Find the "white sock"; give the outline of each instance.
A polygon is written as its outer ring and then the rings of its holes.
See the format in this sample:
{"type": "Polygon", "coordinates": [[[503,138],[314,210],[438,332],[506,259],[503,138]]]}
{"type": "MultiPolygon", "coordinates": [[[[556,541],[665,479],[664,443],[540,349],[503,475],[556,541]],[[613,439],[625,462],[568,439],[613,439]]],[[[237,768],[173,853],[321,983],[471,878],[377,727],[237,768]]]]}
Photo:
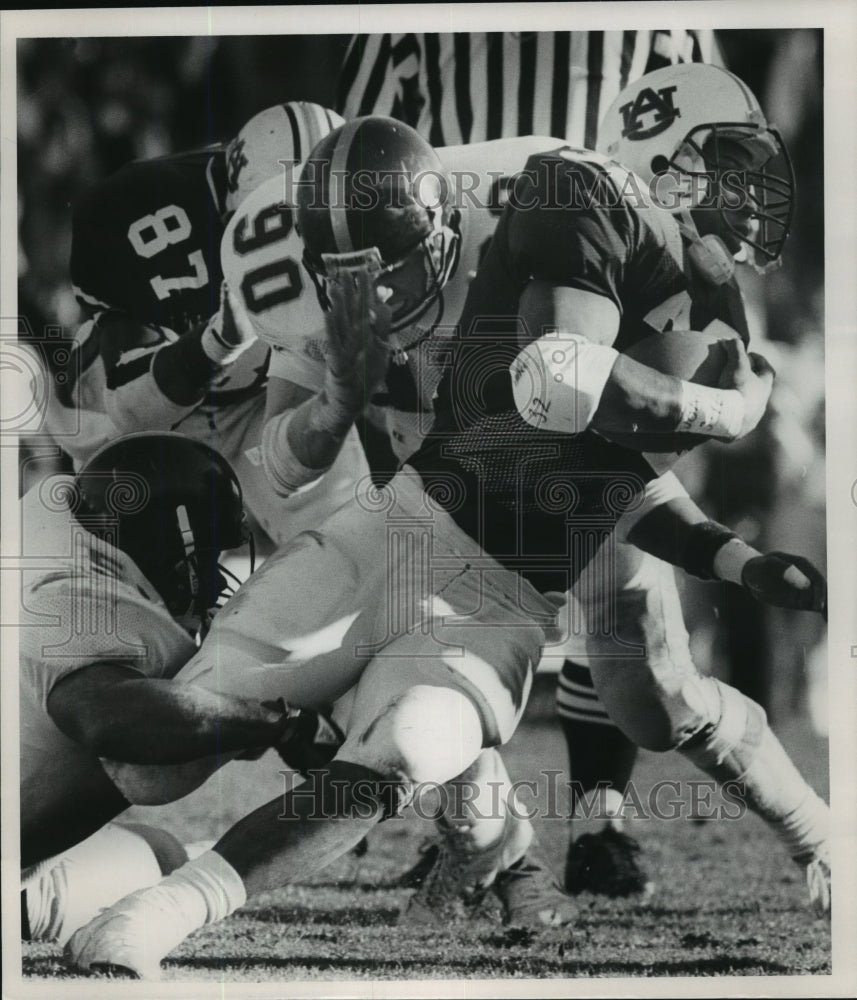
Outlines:
{"type": "Polygon", "coordinates": [[[808,788],[807,793],[800,805],[785,817],[772,821],[770,825],[784,845],[793,859],[799,864],[807,864],[817,856],[822,846],[827,843],[829,835],[829,807],[813,790],[808,788]]]}
{"type": "Polygon", "coordinates": [[[207,852],[188,862],[155,885],[132,894],[112,908],[116,915],[122,915],[140,929],[148,959],[156,963],[168,954],[196,929],[224,918],[243,905],[246,900],[246,892],[242,879],[231,865],[220,855],[213,851],[207,852]]]}

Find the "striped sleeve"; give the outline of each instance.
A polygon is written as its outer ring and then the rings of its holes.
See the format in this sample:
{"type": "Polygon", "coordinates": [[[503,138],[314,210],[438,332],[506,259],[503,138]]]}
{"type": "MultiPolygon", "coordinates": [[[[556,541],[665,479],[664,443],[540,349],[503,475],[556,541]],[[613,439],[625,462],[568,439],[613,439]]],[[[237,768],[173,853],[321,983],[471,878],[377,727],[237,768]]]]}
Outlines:
{"type": "Polygon", "coordinates": [[[648,71],[680,62],[716,60],[717,50],[713,31],[691,30],[617,31],[449,33],[355,36],[348,50],[341,77],[340,108],[345,117],[374,113],[390,114],[414,126],[435,148],[536,134],[562,137],[574,147],[594,148],[602,115],[622,89],[648,71]]]}
{"type": "Polygon", "coordinates": [[[371,114],[388,115],[415,125],[422,102],[419,90],[420,48],[415,34],[354,35],[349,44],[340,76],[337,102],[339,112],[347,119],[371,114]]]}

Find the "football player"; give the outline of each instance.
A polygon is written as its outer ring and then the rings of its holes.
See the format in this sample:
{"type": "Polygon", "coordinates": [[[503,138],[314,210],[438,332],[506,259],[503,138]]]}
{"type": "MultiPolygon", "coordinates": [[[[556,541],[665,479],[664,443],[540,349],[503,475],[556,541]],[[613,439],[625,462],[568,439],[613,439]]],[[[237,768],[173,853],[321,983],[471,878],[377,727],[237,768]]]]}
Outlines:
{"type": "MultiPolygon", "coordinates": [[[[253,320],[260,336],[273,344],[263,456],[273,486],[284,494],[321,475],[357,413],[375,479],[407,458],[432,426],[434,397],[451,355],[451,341],[472,279],[487,248],[506,198],[529,153],[562,146],[557,139],[531,137],[438,150],[438,156],[458,208],[451,219],[457,233],[438,225],[422,264],[415,262],[417,294],[408,291],[408,276],[394,270],[396,291],[379,276],[394,311],[387,372],[380,393],[367,394],[360,359],[339,358],[338,369],[354,378],[350,389],[320,362],[335,346],[289,318],[288,302],[259,312],[253,320]],[[297,460],[300,439],[313,449],[297,460]],[[338,416],[321,416],[340,401],[338,416]],[[389,441],[395,454],[385,454],[382,441],[389,441]],[[426,295],[419,281],[427,270],[426,295]],[[441,302],[431,293],[442,288],[441,302]]],[[[606,797],[605,811],[618,814],[633,761],[624,750],[626,737],[605,726],[579,722],[595,713],[607,715],[580,660],[595,656],[602,677],[642,662],[646,677],[695,675],[672,568],[631,545],[615,543],[610,549],[608,586],[601,584],[606,564],[596,559],[584,568],[571,594],[576,616],[586,624],[566,638],[561,685],[564,730],[576,763],[571,773],[587,789],[596,789],[600,780],[612,776],[614,789],[606,797]],[[598,747],[613,756],[599,769],[598,747]],[[577,762],[580,756],[596,758],[584,771],[577,762]]],[[[739,291],[728,267],[711,276],[712,262],[700,258],[703,246],[711,257],[719,245],[713,234],[704,244],[682,202],[681,233],[659,208],[644,202],[646,185],[634,179],[641,190],[628,212],[664,227],[675,254],[693,253],[695,263],[676,262],[661,247],[665,270],[679,271],[663,300],[636,321],[635,339],[661,330],[726,321],[746,342],[749,336],[739,291]]],[[[537,869],[521,857],[533,831],[517,812],[490,822],[479,802],[459,808],[452,794],[445,840],[459,860],[438,868],[411,903],[407,920],[445,920],[444,887],[461,885],[460,862],[465,856],[483,888],[501,870],[534,875],[537,869]]],[[[600,833],[570,845],[565,879],[568,890],[605,889],[620,894],[644,888],[646,881],[634,858],[635,844],[622,833],[618,815],[600,833]]],[[[561,247],[552,243],[562,208],[569,225],[588,226],[600,170],[607,176],[606,160],[591,161],[567,152],[572,187],[565,202],[553,204],[539,217],[546,233],[537,236],[557,261],[563,259],[561,247]]],[[[324,255],[357,246],[348,228],[365,224],[365,212],[335,212],[335,203],[327,218],[302,211],[306,267],[315,274],[322,300],[326,294],[324,255]],[[334,224],[339,214],[345,221],[338,232],[334,224]]],[[[282,194],[274,181],[266,183],[247,200],[223,237],[224,271],[233,287],[240,287],[246,268],[267,266],[272,252],[260,247],[254,255],[238,255],[236,236],[282,194]]],[[[385,149],[384,124],[373,137],[368,126],[351,123],[326,141],[337,146],[338,164],[358,169],[342,150],[360,134],[360,170],[372,171],[371,150],[385,149]]],[[[506,773],[494,752],[480,759],[466,777],[486,789],[506,773]]],[[[383,260],[397,259],[396,228],[373,234],[383,260]]],[[[697,111],[696,122],[707,114],[739,114],[746,105],[729,107],[729,95],[697,111]]],[[[669,475],[653,489],[655,495],[669,500],[684,493],[676,477],[669,475]]],[[[604,265],[612,248],[606,238],[580,270],[604,265]]],[[[489,317],[504,311],[489,283],[482,308],[489,317]]],[[[754,419],[762,413],[771,379],[763,374],[754,419]]],[[[737,168],[720,136],[721,170],[737,168]]],[[[701,225],[718,225],[719,212],[697,212],[701,225]]],[[[322,149],[313,154],[309,170],[333,152],[322,149]]],[[[341,194],[331,173],[330,202],[341,194]]],[[[506,275],[491,276],[513,295],[506,275]]],[[[660,748],[669,747],[672,737],[658,732],[660,748]]],[[[414,151],[402,156],[417,174],[414,151]]],[[[640,726],[627,722],[624,730],[636,736],[640,726]]],[[[425,181],[431,181],[431,168],[422,166],[425,181]]],[[[653,745],[652,734],[640,738],[645,746],[653,745]]],[[[469,387],[460,394],[466,400],[476,391],[469,387]]],[[[657,389],[659,375],[645,375],[657,389]]],[[[744,207],[739,224],[746,224],[749,213],[744,207]]],[[[718,260],[732,258],[721,247],[718,260]]],[[[720,85],[734,77],[715,76],[720,85]]],[[[662,196],[670,196],[663,177],[662,196]]],[[[748,389],[756,380],[747,373],[748,389]]]]}
{"type": "MultiPolygon", "coordinates": [[[[70,270],[80,303],[96,317],[78,335],[84,372],[74,391],[85,425],[102,436],[82,434],[75,453],[84,458],[96,443],[120,431],[169,426],[216,445],[234,465],[244,488],[247,506],[256,521],[275,542],[322,522],[325,513],[349,498],[368,469],[349,417],[337,442],[338,457],[317,488],[275,496],[264,479],[259,451],[268,347],[254,335],[287,327],[295,343],[290,352],[274,353],[271,383],[283,387],[282,368],[302,387],[308,358],[314,387],[324,371],[324,319],[299,263],[302,247],[295,232],[288,194],[295,188],[292,173],[326,129],[342,120],[316,105],[293,103],[264,111],[249,122],[226,150],[216,149],[131,164],[92,190],[75,209],[70,270]],[[239,207],[223,242],[242,269],[232,279],[235,297],[222,288],[220,306],[207,321],[221,276],[219,258],[210,255],[225,220],[239,207]]],[[[411,380],[392,427],[377,403],[363,430],[374,468],[390,474],[418,443],[421,418],[432,404],[429,375],[420,379],[420,399],[411,380]],[[396,443],[396,455],[389,449],[388,429],[396,443]]],[[[510,176],[548,139],[508,142],[499,161],[496,150],[484,151],[477,163],[466,148],[448,149],[447,166],[495,171],[495,190],[478,195],[491,201],[490,211],[477,214],[466,266],[472,272],[496,222],[510,176]]],[[[283,409],[284,396],[269,392],[269,414],[283,409]]],[[[460,312],[466,283],[454,287],[453,309],[460,312]]],[[[502,766],[498,759],[490,773],[495,777],[502,766]]]]}
{"type": "MultiPolygon", "coordinates": [[[[622,456],[605,438],[645,451],[662,451],[656,435],[679,419],[679,427],[730,440],[745,432],[752,405],[718,389],[692,388],[640,368],[623,352],[655,331],[705,327],[724,318],[746,342],[746,325],[732,278],[737,254],[762,269],[780,257],[791,217],[793,180],[779,133],[768,127],[758,103],[739,79],[713,66],[683,66],[652,73],[623,91],[601,126],[605,156],[569,149],[531,160],[467,298],[455,368],[441,391],[434,433],[412,461],[432,493],[431,477],[457,475],[488,492],[482,503],[462,502],[455,519],[496,555],[564,560],[572,551],[564,523],[574,501],[551,511],[537,491],[553,462],[565,469],[553,490],[581,488],[572,470],[633,471],[648,481],[665,468],[662,454],[622,456]],[[512,394],[501,376],[475,407],[465,405],[471,371],[501,371],[508,360],[513,370],[512,394]],[[561,458],[534,459],[532,451],[548,429],[561,458]],[[538,331],[561,330],[561,342],[538,331]]],[[[827,809],[797,772],[767,726],[762,709],[723,684],[697,675],[692,662],[671,572],[631,547],[616,547],[624,585],[577,587],[585,616],[593,681],[610,718],[638,744],[656,750],[676,748],[712,777],[743,782],[747,804],[768,820],[807,875],[812,901],[823,910],[828,906],[827,809]],[[623,643],[647,650],[634,657],[623,643]]],[[[743,562],[752,555],[728,532],[692,515],[686,530],[666,529],[642,538],[672,508],[693,506],[670,473],[652,482],[644,510],[657,500],[663,504],[635,525],[635,514],[620,521],[623,538],[706,579],[716,576],[748,584],[743,562]],[[717,564],[737,553],[735,564],[717,564]]],[[[739,352],[737,378],[771,383],[762,360],[739,352]]],[[[604,515],[596,481],[574,510],[574,518],[604,515]]],[[[592,585],[611,563],[593,559],[587,571],[592,585]]]]}
{"type": "MultiPolygon", "coordinates": [[[[323,475],[356,419],[375,484],[387,481],[418,446],[431,424],[433,399],[447,363],[456,325],[472,278],[489,243],[513,179],[534,152],[560,145],[559,139],[534,136],[439,149],[436,160],[423,139],[409,147],[411,130],[389,119],[347,125],[337,136],[335,149],[361,149],[360,169],[371,174],[374,155],[386,170],[390,135],[408,150],[402,161],[416,174],[422,170],[421,198],[438,197],[432,186],[449,183],[450,209],[426,242],[423,258],[403,267],[392,288],[383,284],[392,313],[391,336],[378,350],[378,363],[386,370],[381,388],[368,393],[363,361],[343,354],[331,366],[331,357],[355,320],[343,316],[345,330],[320,331],[309,322],[296,322],[294,306],[288,301],[250,312],[256,333],[272,347],[262,458],[273,488],[285,496],[323,475]],[[289,442],[294,436],[313,449],[299,462],[289,442]],[[427,288],[418,287],[425,274],[427,288]]],[[[459,840],[472,868],[480,867],[486,889],[501,869],[505,874],[496,886],[507,921],[557,924],[572,920],[575,911],[536,856],[526,853],[534,832],[527,819],[508,816],[503,805],[512,783],[497,752],[486,751],[464,777],[468,791],[460,802],[462,785],[445,789],[450,806],[441,824],[448,838],[459,840]],[[488,805],[492,795],[500,807],[488,805]]],[[[275,179],[262,185],[248,197],[227,228],[222,245],[223,270],[230,288],[244,288],[247,274],[273,266],[278,248],[262,246],[242,253],[242,234],[283,199],[282,185],[275,179]]],[[[305,262],[325,310],[329,305],[321,254],[340,247],[305,211],[305,262]]],[[[374,233],[384,259],[395,259],[400,231],[385,218],[388,234],[374,233]]],[[[425,907],[413,899],[406,920],[443,920],[441,906],[425,907]]],[[[307,167],[307,186],[325,157],[333,153],[317,147],[307,167]]],[[[343,158],[344,169],[354,169],[354,161],[343,158]]],[[[294,197],[306,184],[297,182],[294,197]]]]}
{"type": "Polygon", "coordinates": [[[75,477],[49,476],[21,500],[25,558],[37,567],[23,573],[20,670],[21,849],[26,921],[33,938],[63,941],[102,906],[165,872],[157,857],[173,866],[187,859],[168,835],[108,824],[129,805],[120,781],[123,764],[180,765],[192,760],[204,776],[225,756],[276,746],[288,757],[287,746],[296,734],[298,714],[280,702],[267,705],[240,695],[222,695],[174,681],[177,672],[194,655],[212,610],[228,588],[218,560],[221,551],[243,545],[248,533],[238,481],[226,461],[206,445],[169,432],[130,435],[98,451],[75,477]]]}
{"type": "MultiPolygon", "coordinates": [[[[343,121],[333,112],[312,103],[292,102],[260,111],[229,144],[129,164],[87,192],[73,208],[70,273],[79,303],[90,318],[76,334],[76,382],[68,387],[68,403],[77,411],[80,433],[62,439],[78,463],[119,434],[143,430],[173,429],[214,446],[233,466],[242,485],[248,512],[263,534],[276,541],[319,522],[352,494],[353,482],[366,472],[365,461],[355,434],[346,441],[335,469],[320,488],[285,499],[272,495],[259,462],[269,350],[244,319],[244,311],[222,285],[219,245],[226,223],[247,195],[265,180],[277,177],[284,191],[287,174],[329,130],[343,121]]],[[[309,304],[316,327],[321,324],[312,291],[304,288],[299,271],[300,243],[293,231],[288,206],[252,220],[254,228],[243,233],[242,251],[249,252],[262,243],[279,251],[276,264],[264,272],[247,272],[241,294],[248,308],[289,300],[299,320],[302,306],[309,304]]],[[[56,403],[48,413],[48,428],[67,425],[72,410],[56,403]]]]}
{"type": "MultiPolygon", "coordinates": [[[[153,886],[131,894],[72,936],[65,953],[77,969],[119,965],[143,977],[158,977],[160,959],[196,928],[227,916],[250,895],[319,871],[410,800],[422,783],[447,783],[470,767],[484,749],[506,742],[517,726],[542,649],[555,638],[556,610],[578,568],[570,554],[557,558],[569,540],[563,499],[544,477],[576,478],[584,512],[598,511],[606,485],[612,514],[634,507],[654,474],[637,453],[609,445],[610,459],[596,460],[594,435],[531,427],[518,412],[513,391],[521,346],[495,336],[477,345],[491,351],[510,350],[487,374],[496,374],[499,396],[470,393],[467,426],[449,399],[459,385],[471,338],[460,339],[440,390],[440,428],[384,488],[367,489],[315,530],[293,538],[245,584],[230,614],[216,616],[209,639],[183,674],[202,686],[240,685],[257,697],[304,687],[308,695],[333,700],[352,683],[355,688],[345,741],[328,767],[315,772],[307,783],[242,819],[210,850],[153,886]],[[518,458],[522,522],[509,507],[509,471],[505,449],[491,448],[498,428],[512,447],[526,439],[527,453],[518,458]],[[481,502],[489,505],[483,524],[473,520],[481,502]],[[468,450],[479,459],[472,466],[462,459],[468,450]],[[240,639],[251,628],[254,645],[240,639]],[[531,477],[531,458],[541,479],[531,477]]],[[[391,325],[400,306],[416,307],[437,294],[452,213],[446,196],[427,209],[410,177],[399,192],[397,208],[378,198],[361,224],[348,229],[352,246],[321,260],[331,309],[331,374],[351,391],[357,367],[370,394],[386,375],[391,325]],[[375,241],[388,236],[396,256],[384,256],[375,241]]],[[[703,517],[687,498],[643,510],[633,527],[640,542],[666,529],[690,542],[673,556],[688,570],[741,579],[765,600],[787,606],[819,610],[827,596],[821,574],[799,557],[760,554],[703,517]]],[[[748,769],[765,767],[778,746],[745,699],[716,682],[690,678],[685,693],[699,715],[718,698],[728,711],[697,727],[693,746],[748,769]]],[[[635,418],[675,449],[688,441],[679,433],[684,382],[614,358],[618,384],[639,393],[635,418]],[[645,388],[648,377],[662,381],[661,399],[645,388]]],[[[736,350],[722,390],[751,424],[771,379],[754,375],[746,355],[736,350]]],[[[405,161],[441,173],[435,154],[399,124],[384,134],[388,170],[405,161]]],[[[299,190],[300,229],[311,245],[312,211],[322,223],[343,207],[299,190]]],[[[381,126],[373,120],[347,124],[321,152],[323,160],[343,163],[346,189],[357,172],[342,161],[340,141],[381,126]]],[[[316,473],[300,437],[282,459],[287,483],[297,462],[316,473]]],[[[682,271],[675,267],[670,295],[684,288],[682,271]]]]}

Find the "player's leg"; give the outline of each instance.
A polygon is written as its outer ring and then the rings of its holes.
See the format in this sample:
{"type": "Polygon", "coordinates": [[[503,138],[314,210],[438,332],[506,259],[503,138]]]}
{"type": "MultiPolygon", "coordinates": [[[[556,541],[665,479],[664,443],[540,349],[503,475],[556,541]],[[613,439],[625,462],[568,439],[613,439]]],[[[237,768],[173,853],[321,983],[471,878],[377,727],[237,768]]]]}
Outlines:
{"type": "MultiPolygon", "coordinates": [[[[646,656],[622,661],[607,659],[591,661],[593,679],[601,700],[618,726],[640,746],[657,751],[676,749],[719,783],[730,783],[731,792],[769,823],[798,865],[823,867],[828,847],[828,807],[806,783],[769,727],[763,709],[735,689],[712,677],[701,677],[693,664],[683,623],[672,568],[647,556],[633,584],[617,590],[617,620],[624,627],[636,621],[645,627],[646,656]]],[[[824,897],[823,887],[810,891],[824,897]]],[[[823,907],[824,898],[813,903],[823,907]]]]}
{"type": "Polygon", "coordinates": [[[653,883],[639,862],[640,846],[629,833],[624,815],[625,792],[631,779],[638,752],[637,746],[612,722],[596,694],[589,667],[585,665],[579,660],[565,659],[559,674],[557,688],[557,715],[568,746],[572,829],[566,856],[564,885],[567,892],[575,894],[585,891],[617,897],[653,891],[653,883]]]}
{"type": "Polygon", "coordinates": [[[625,789],[631,776],[638,752],[637,746],[615,726],[598,698],[588,665],[583,662],[585,656],[564,659],[557,679],[556,712],[568,747],[571,806],[572,814],[599,820],[609,819],[620,825],[625,789]]]}
{"type": "MultiPolygon", "coordinates": [[[[466,912],[466,903],[479,897],[501,872],[505,873],[496,884],[510,923],[555,924],[572,921],[575,911],[566,896],[560,891],[536,851],[525,857],[534,832],[519,804],[506,808],[514,789],[498,754],[485,750],[469,771],[447,786],[443,797],[447,807],[437,826],[443,844],[434,843],[406,877],[417,889],[402,920],[407,923],[440,923],[466,912]],[[488,816],[482,803],[489,803],[488,816]]],[[[619,895],[645,890],[649,881],[636,864],[637,844],[621,830],[623,794],[636,756],[636,746],[610,722],[595,693],[588,669],[566,660],[564,670],[586,685],[583,696],[578,693],[582,684],[575,684],[573,694],[567,695],[563,678],[558,708],[569,748],[573,789],[601,796],[592,806],[604,824],[598,833],[585,834],[572,856],[575,875],[568,887],[575,892],[584,888],[619,895]],[[568,711],[582,702],[582,711],[568,711]]],[[[586,657],[585,630],[575,619],[576,630],[558,650],[552,646],[551,656],[576,651],[580,660],[586,657]]],[[[580,618],[579,607],[572,614],[580,618]]]]}
{"type": "Polygon", "coordinates": [[[76,966],[86,969],[105,962],[129,968],[145,978],[157,978],[159,961],[193,930],[227,916],[257,892],[307,877],[351,849],[382,819],[404,805],[418,782],[445,782],[471,763],[480,751],[484,736],[479,712],[471,700],[461,692],[438,684],[435,669],[423,670],[424,662],[416,656],[399,661],[373,660],[360,680],[350,721],[350,736],[335,759],[325,770],[313,773],[308,781],[242,819],[209,852],[188,863],[158,885],[129,896],[76,934],[69,943],[68,954],[76,966]]]}
{"type": "MultiPolygon", "coordinates": [[[[370,657],[355,654],[354,650],[366,642],[376,616],[377,564],[364,559],[361,568],[352,550],[357,542],[372,545],[371,524],[358,515],[356,529],[343,529],[332,518],[327,532],[305,532],[283,546],[251,576],[218,614],[198,653],[179,672],[174,680],[218,692],[272,702],[282,697],[289,705],[322,709],[334,703],[354,683],[370,657]]],[[[111,778],[131,803],[148,805],[173,801],[189,793],[236,756],[233,752],[176,765],[135,765],[110,762],[105,765],[111,778]]]]}
{"type": "Polygon", "coordinates": [[[62,854],[22,874],[22,914],[25,918],[23,932],[24,940],[52,942],[64,945],[75,930],[84,925],[106,907],[133,891],[154,884],[185,862],[188,856],[183,847],[169,831],[142,824],[125,824],[109,823],[93,835],[62,854]]]}
{"type": "Polygon", "coordinates": [[[557,682],[557,711],[568,746],[572,813],[576,836],[569,841],[564,880],[568,892],[587,891],[615,896],[651,891],[654,886],[639,863],[639,844],[628,834],[623,814],[625,794],[637,755],[637,746],[610,718],[595,689],[592,673],[606,663],[622,665],[635,658],[667,655],[666,626],[661,617],[649,618],[645,595],[648,579],[644,570],[647,557],[633,546],[618,544],[613,537],[583,571],[569,596],[567,640],[561,651],[565,656],[557,682]]]}
{"type": "MultiPolygon", "coordinates": [[[[229,914],[252,893],[307,876],[351,848],[381,819],[402,806],[419,783],[445,783],[469,767],[484,746],[503,742],[515,731],[556,607],[498,564],[471,566],[468,558],[480,550],[443,515],[431,514],[431,541],[448,564],[441,570],[422,559],[420,545],[397,547],[398,560],[383,566],[375,598],[376,624],[364,647],[375,637],[374,656],[358,683],[346,742],[330,766],[280,800],[267,804],[234,826],[214,848],[151,889],[131,895],[76,934],[69,945],[68,956],[80,968],[105,959],[156,977],[160,959],[194,929],[229,914]],[[141,925],[158,926],[158,935],[140,935],[141,925]],[[400,621],[413,622],[392,638],[390,632],[400,621]]],[[[419,489],[410,510],[425,510],[423,493],[419,489]]],[[[400,491],[405,496],[414,488],[404,482],[400,491]]]]}

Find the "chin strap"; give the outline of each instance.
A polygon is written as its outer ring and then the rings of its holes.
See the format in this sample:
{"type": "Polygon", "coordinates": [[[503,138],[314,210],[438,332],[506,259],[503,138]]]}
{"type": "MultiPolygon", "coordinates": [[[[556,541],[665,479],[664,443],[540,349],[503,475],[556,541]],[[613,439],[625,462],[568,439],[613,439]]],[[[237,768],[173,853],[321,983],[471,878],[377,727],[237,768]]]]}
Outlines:
{"type": "Polygon", "coordinates": [[[695,267],[709,283],[718,286],[728,282],[733,276],[737,261],[720,238],[712,233],[701,237],[688,211],[683,211],[677,219],[681,234],[688,242],[687,252],[689,258],[695,267]]]}

